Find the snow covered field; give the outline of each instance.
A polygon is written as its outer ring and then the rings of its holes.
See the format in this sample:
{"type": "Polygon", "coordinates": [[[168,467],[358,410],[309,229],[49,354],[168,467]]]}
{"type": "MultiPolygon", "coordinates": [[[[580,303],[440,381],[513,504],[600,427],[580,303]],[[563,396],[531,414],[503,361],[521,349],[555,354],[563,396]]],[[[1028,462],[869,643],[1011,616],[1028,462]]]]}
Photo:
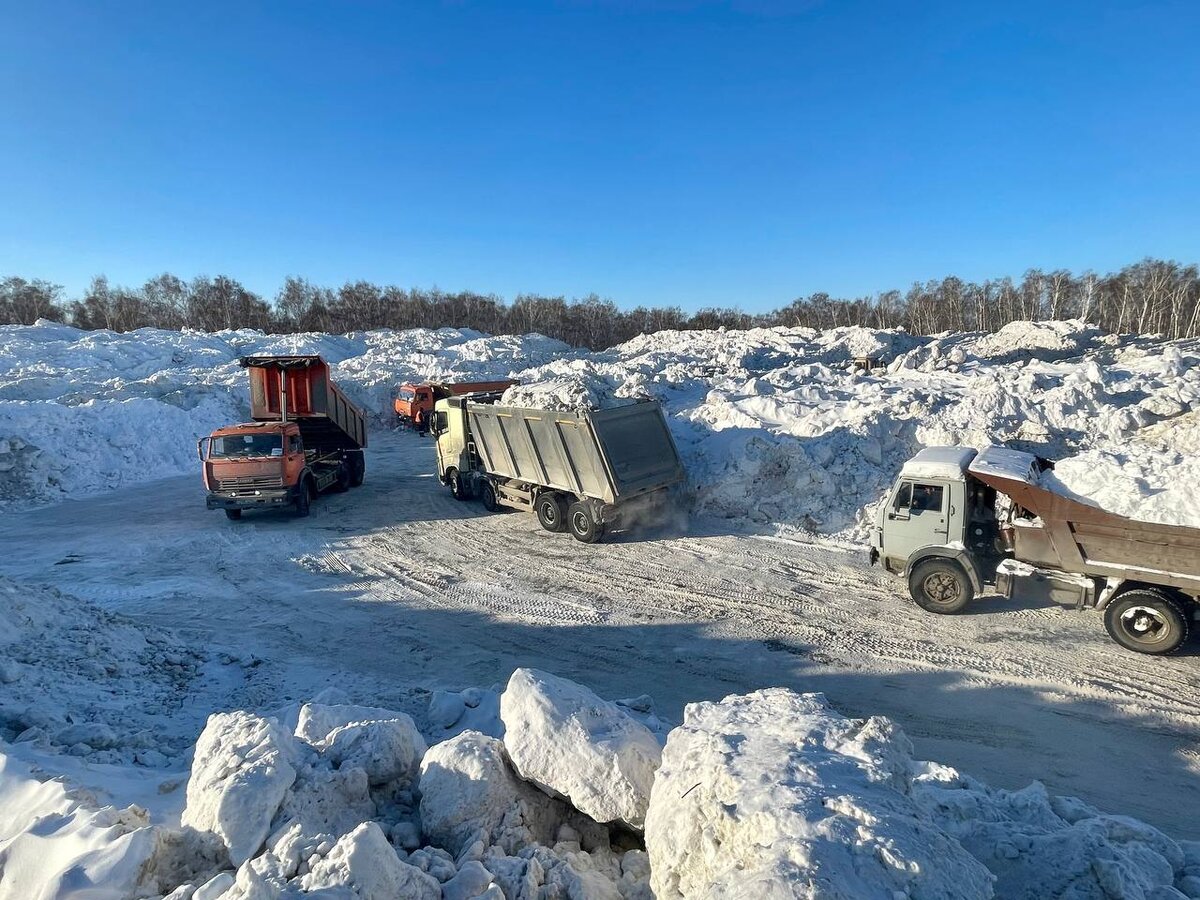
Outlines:
{"type": "Polygon", "coordinates": [[[1169,660],[1132,656],[1106,640],[1097,616],[990,599],[960,618],[927,617],[849,548],[869,507],[906,457],[923,443],[1008,441],[1050,456],[1084,455],[1056,471],[1063,483],[1116,509],[1135,490],[1167,521],[1195,511],[1175,491],[1196,459],[1200,345],[1107,337],[1075,322],[931,339],[857,330],[820,334],[803,330],[654,335],[593,355],[535,336],[490,338],[457,332],[306,336],[81,333],[59,325],[0,329],[0,578],[1,897],[60,896],[98,881],[151,895],[216,878],[196,900],[353,888],[359,896],[557,896],[595,897],[785,895],[840,889],[842,896],[1171,897],[1200,895],[1195,809],[1200,807],[1200,671],[1194,651],[1169,660]],[[441,375],[551,379],[564,401],[649,394],[663,399],[691,476],[692,520],[590,547],[539,530],[532,518],[454,502],[434,480],[430,442],[376,425],[363,489],[319,500],[307,521],[265,514],[235,524],[203,509],[193,440],[245,411],[240,354],[318,351],[335,362],[338,382],[382,419],[395,381],[441,375]],[[568,677],[617,705],[560,684],[535,703],[542,676],[506,688],[522,665],[568,677]],[[847,359],[872,354],[890,358],[886,372],[851,373],[847,359]],[[621,760],[622,780],[590,778],[608,755],[621,760]],[[247,821],[245,791],[273,799],[247,821]],[[812,863],[834,881],[806,887],[812,863]],[[761,873],[753,886],[730,881],[732,871],[761,873]],[[1100,465],[1122,470],[1123,481],[1095,477],[1100,465]]]}

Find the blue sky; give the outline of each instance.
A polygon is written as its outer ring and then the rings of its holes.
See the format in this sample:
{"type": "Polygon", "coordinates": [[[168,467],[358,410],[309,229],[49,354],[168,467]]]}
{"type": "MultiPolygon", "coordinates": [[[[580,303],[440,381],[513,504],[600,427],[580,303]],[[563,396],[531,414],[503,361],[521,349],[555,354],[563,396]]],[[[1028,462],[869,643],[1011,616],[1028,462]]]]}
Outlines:
{"type": "Polygon", "coordinates": [[[1030,266],[1111,269],[1149,254],[1194,262],[1200,255],[1200,2],[830,2],[322,3],[20,3],[3,1],[0,31],[0,273],[46,278],[79,292],[94,273],[128,285],[160,272],[231,275],[270,297],[287,273],[332,285],[358,278],[409,286],[612,297],[619,304],[736,305],[759,312],[816,290],[855,296],[952,273],[968,278],[1020,273],[1030,266]]]}

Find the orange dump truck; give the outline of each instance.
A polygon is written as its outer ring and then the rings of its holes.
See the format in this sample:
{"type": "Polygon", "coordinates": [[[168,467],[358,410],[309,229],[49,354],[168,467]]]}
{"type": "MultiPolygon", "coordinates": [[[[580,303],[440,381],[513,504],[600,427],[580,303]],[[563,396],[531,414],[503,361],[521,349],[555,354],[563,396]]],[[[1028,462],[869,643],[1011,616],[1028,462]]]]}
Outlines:
{"type": "Polygon", "coordinates": [[[394,408],[399,424],[409,425],[420,431],[426,431],[437,400],[472,393],[484,393],[501,392],[519,382],[505,379],[493,381],[404,383],[396,389],[394,408]]]}
{"type": "Polygon", "coordinates": [[[365,471],[363,451],[367,444],[366,417],[331,381],[328,364],[319,356],[245,356],[238,362],[249,371],[252,422],[220,428],[198,442],[198,454],[202,462],[207,509],[223,509],[229,519],[239,519],[245,510],[291,507],[299,516],[308,516],[311,499],[328,490],[344,491],[363,482],[365,471]]]}

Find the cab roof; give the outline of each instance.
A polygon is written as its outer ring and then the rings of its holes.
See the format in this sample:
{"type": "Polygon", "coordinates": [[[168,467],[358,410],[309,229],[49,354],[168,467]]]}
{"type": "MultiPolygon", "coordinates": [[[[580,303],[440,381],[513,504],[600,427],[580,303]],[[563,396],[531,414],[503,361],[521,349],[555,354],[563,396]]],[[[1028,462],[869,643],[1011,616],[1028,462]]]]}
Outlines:
{"type": "Polygon", "coordinates": [[[952,480],[964,480],[968,468],[978,453],[973,447],[929,447],[921,450],[905,463],[901,471],[902,476],[917,478],[936,478],[952,480]]]}

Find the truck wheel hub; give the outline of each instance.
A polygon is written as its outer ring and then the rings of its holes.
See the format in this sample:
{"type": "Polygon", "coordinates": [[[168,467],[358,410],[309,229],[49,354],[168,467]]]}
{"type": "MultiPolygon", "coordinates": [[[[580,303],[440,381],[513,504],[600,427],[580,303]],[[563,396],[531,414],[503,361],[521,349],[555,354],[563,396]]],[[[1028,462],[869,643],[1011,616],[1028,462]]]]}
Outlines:
{"type": "Polygon", "coordinates": [[[927,577],[924,585],[926,593],[932,600],[940,602],[950,602],[958,599],[960,592],[958,581],[953,576],[943,572],[938,572],[927,577]]]}
{"type": "Polygon", "coordinates": [[[1122,615],[1122,623],[1128,632],[1140,638],[1152,637],[1166,624],[1155,611],[1147,607],[1132,607],[1122,615]]]}

